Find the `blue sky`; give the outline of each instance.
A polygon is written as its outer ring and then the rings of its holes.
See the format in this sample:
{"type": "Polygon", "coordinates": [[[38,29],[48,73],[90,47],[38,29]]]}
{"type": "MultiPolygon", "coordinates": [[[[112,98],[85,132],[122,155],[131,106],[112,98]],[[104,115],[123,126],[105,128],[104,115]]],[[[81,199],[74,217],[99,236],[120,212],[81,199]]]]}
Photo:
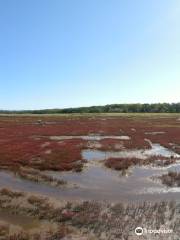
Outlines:
{"type": "Polygon", "coordinates": [[[0,109],[33,109],[98,105],[115,103],[158,102],[180,102],[180,0],[73,0],[0,0],[0,109]]]}

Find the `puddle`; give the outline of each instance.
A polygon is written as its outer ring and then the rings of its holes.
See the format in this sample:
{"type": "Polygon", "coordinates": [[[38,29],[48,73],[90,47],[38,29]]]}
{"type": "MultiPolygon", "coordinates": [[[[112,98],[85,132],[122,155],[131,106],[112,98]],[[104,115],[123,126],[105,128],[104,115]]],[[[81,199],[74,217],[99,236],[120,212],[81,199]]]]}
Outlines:
{"type": "Polygon", "coordinates": [[[164,147],[159,144],[152,144],[149,140],[145,140],[148,141],[151,146],[151,149],[145,150],[144,153],[146,156],[160,156],[169,158],[173,157],[174,158],[179,158],[180,156],[180,155],[169,149],[164,147]]]}
{"type": "MultiPolygon", "coordinates": [[[[127,201],[156,200],[163,199],[165,198],[170,200],[173,199],[179,199],[179,192],[175,191],[172,193],[165,187],[160,183],[151,180],[151,177],[155,175],[159,175],[164,173],[168,170],[159,169],[147,168],[136,166],[126,172],[127,176],[122,176],[120,172],[114,171],[101,166],[101,164],[97,165],[91,165],[80,174],[72,172],[65,172],[61,173],[55,172],[47,172],[52,176],[62,178],[67,181],[75,183],[80,187],[75,190],[71,189],[68,193],[65,189],[64,193],[68,195],[72,198],[81,196],[82,199],[104,200],[111,201],[127,201]],[[152,192],[151,189],[157,189],[156,191],[152,192]],[[150,190],[145,193],[144,189],[150,190]]],[[[177,166],[180,171],[180,165],[177,166]]]]}
{"type": "Polygon", "coordinates": [[[171,200],[180,200],[180,192],[176,191],[172,191],[168,190],[165,186],[158,182],[151,180],[152,176],[161,175],[167,172],[168,170],[178,168],[180,171],[180,165],[173,166],[172,168],[166,169],[161,169],[151,168],[136,166],[126,172],[127,176],[122,176],[120,172],[111,170],[104,167],[100,164],[91,164],[80,173],[72,172],[62,172],[46,171],[46,173],[54,177],[68,181],[70,183],[76,184],[78,187],[67,188],[59,189],[53,187],[16,178],[13,174],[6,172],[0,172],[0,187],[9,187],[18,190],[41,194],[44,195],[54,197],[58,199],[73,200],[91,200],[110,201],[114,202],[123,201],[127,202],[140,201],[146,200],[151,201],[164,200],[162,199],[171,200]]]}
{"type": "Polygon", "coordinates": [[[28,216],[25,216],[17,214],[13,214],[9,211],[7,209],[4,209],[0,210],[0,221],[3,221],[13,225],[19,226],[23,228],[25,230],[30,230],[36,228],[38,228],[40,226],[40,222],[38,220],[28,216]]]}
{"type": "Polygon", "coordinates": [[[56,141],[63,140],[79,139],[91,141],[99,141],[105,139],[109,139],[124,140],[128,140],[132,139],[128,136],[108,136],[92,135],[86,135],[84,136],[52,136],[51,135],[50,140],[58,140],[56,141]]]}
{"type": "Polygon", "coordinates": [[[141,191],[141,194],[149,194],[147,193],[153,194],[157,193],[161,194],[174,193],[180,193],[180,189],[179,187],[163,188],[157,187],[155,188],[151,188],[145,189],[141,191]]]}
{"type": "Polygon", "coordinates": [[[170,158],[172,157],[175,158],[180,158],[180,155],[164,147],[159,144],[153,144],[149,141],[148,141],[150,144],[151,145],[151,149],[139,150],[124,150],[113,152],[115,151],[107,151],[95,150],[87,149],[82,151],[82,155],[83,159],[85,159],[89,161],[92,160],[104,160],[110,158],[130,158],[147,159],[152,156],[158,156],[170,158]]]}
{"type": "Polygon", "coordinates": [[[146,135],[154,135],[165,134],[165,132],[145,132],[146,135]]]}

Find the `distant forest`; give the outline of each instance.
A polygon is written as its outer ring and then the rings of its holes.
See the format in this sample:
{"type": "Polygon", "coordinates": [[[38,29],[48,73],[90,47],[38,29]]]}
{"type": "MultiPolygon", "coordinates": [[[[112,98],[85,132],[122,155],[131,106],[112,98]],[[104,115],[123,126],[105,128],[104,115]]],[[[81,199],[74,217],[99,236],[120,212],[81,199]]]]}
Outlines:
{"type": "Polygon", "coordinates": [[[180,103],[171,103],[173,104],[165,103],[158,103],[156,104],[114,104],[102,106],[81,107],[74,108],[54,109],[33,110],[19,110],[21,111],[0,110],[0,113],[9,114],[55,114],[59,113],[63,114],[72,113],[180,113],[180,103]]]}

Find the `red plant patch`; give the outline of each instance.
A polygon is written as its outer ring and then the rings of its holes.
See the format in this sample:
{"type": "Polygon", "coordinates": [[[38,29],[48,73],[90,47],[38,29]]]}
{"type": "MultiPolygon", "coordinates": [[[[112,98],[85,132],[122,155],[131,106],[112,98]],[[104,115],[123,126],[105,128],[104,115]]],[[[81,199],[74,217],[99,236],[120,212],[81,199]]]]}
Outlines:
{"type": "Polygon", "coordinates": [[[130,166],[134,166],[135,165],[140,164],[140,163],[142,160],[135,158],[126,158],[124,159],[110,158],[106,160],[105,165],[106,167],[111,168],[115,170],[127,170],[130,166]]]}
{"type": "MultiPolygon", "coordinates": [[[[62,141],[56,141],[50,140],[50,136],[77,136],[93,134],[108,136],[129,136],[130,140],[105,139],[100,141],[98,147],[102,150],[110,150],[114,151],[124,149],[141,149],[150,148],[149,143],[144,139],[146,138],[150,139],[153,143],[159,143],[164,146],[172,149],[177,152],[180,152],[180,124],[176,117],[172,115],[173,116],[168,118],[156,116],[152,117],[124,117],[120,116],[116,117],[103,116],[83,117],[41,116],[0,116],[0,166],[14,168],[25,165],[40,169],[67,170],[77,169],[83,163],[81,155],[81,150],[87,147],[87,140],[77,139],[62,141]],[[146,132],[166,132],[163,134],[147,135],[146,132]]],[[[96,143],[93,147],[96,148],[96,143]]],[[[132,161],[132,159],[127,161],[132,161]]]]}

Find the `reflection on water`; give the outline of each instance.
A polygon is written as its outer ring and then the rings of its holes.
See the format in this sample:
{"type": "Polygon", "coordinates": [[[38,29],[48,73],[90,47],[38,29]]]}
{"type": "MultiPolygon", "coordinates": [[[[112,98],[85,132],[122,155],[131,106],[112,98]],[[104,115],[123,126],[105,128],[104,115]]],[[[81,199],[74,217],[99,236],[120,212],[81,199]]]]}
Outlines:
{"type": "Polygon", "coordinates": [[[88,149],[82,151],[82,155],[83,159],[90,160],[104,160],[110,158],[130,158],[147,159],[148,157],[155,156],[160,156],[169,158],[172,157],[176,158],[180,158],[180,155],[164,147],[159,144],[153,144],[149,141],[148,141],[150,144],[151,145],[151,149],[130,150],[112,151],[104,151],[88,149]]]}
{"type": "MultiPolygon", "coordinates": [[[[8,187],[19,190],[24,191],[33,192],[54,197],[58,199],[79,200],[77,199],[93,200],[118,201],[127,201],[160,200],[167,199],[179,200],[180,196],[179,189],[173,192],[169,192],[165,186],[158,182],[151,180],[151,176],[163,174],[168,171],[166,169],[148,168],[137,166],[131,169],[127,173],[128,176],[122,176],[120,172],[114,171],[103,167],[99,164],[100,165],[89,165],[89,167],[85,168],[83,172],[79,173],[73,172],[57,172],[51,171],[45,172],[50,175],[57,178],[66,180],[70,183],[74,183],[78,185],[78,187],[66,188],[57,188],[45,185],[40,183],[36,183],[14,177],[12,173],[6,172],[0,172],[0,187],[8,187]]],[[[169,170],[175,169],[180,171],[180,164],[168,169],[169,170]]]]}
{"type": "Polygon", "coordinates": [[[105,139],[109,139],[124,140],[130,140],[130,137],[128,136],[110,136],[112,135],[108,136],[94,135],[85,135],[83,136],[52,136],[51,135],[50,140],[58,140],[56,141],[63,140],[79,139],[91,141],[99,141],[105,139]]]}
{"type": "Polygon", "coordinates": [[[104,159],[111,157],[121,158],[132,157],[136,157],[144,159],[148,158],[150,156],[179,157],[179,155],[168,149],[158,144],[151,144],[151,149],[141,150],[130,150],[114,152],[110,151],[105,152],[97,150],[92,150],[88,149],[82,151],[82,157],[87,160],[88,160],[82,172],[62,172],[46,171],[45,173],[58,179],[63,179],[72,184],[71,187],[67,187],[57,188],[40,183],[37,183],[15,177],[13,173],[0,171],[0,187],[8,187],[19,190],[38,193],[62,199],[74,200],[78,199],[95,200],[119,201],[160,200],[180,200],[180,188],[172,189],[171,193],[168,188],[157,181],[152,181],[152,176],[161,175],[170,170],[180,171],[180,164],[176,164],[162,168],[157,168],[138,166],[133,167],[127,171],[124,175],[120,172],[105,168],[103,164],[104,159]],[[75,188],[73,184],[77,184],[75,188]]]}

